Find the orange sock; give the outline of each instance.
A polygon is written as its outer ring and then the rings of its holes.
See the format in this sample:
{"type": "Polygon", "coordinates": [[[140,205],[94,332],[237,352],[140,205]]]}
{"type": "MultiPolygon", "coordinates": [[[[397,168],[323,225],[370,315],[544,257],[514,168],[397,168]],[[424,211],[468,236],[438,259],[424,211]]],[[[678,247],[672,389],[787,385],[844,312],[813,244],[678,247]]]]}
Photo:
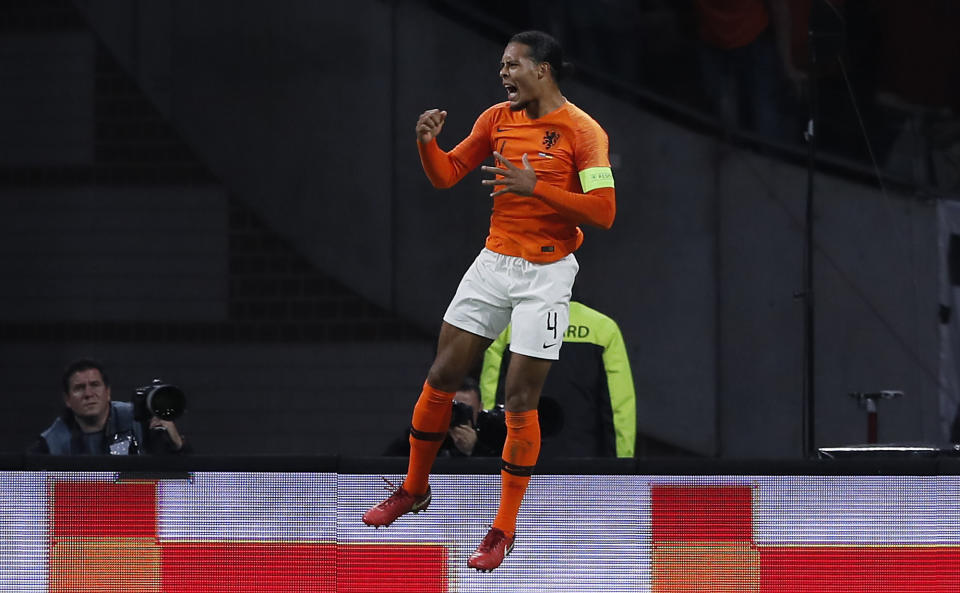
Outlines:
{"type": "Polygon", "coordinates": [[[437,454],[448,432],[452,411],[452,403],[455,393],[437,390],[425,382],[420,396],[414,408],[409,440],[410,444],[410,452],[407,475],[403,484],[404,489],[415,495],[424,494],[427,489],[430,470],[437,454]]]}
{"type": "Polygon", "coordinates": [[[507,435],[503,449],[501,479],[501,497],[497,514],[492,526],[512,536],[515,532],[518,512],[539,454],[541,442],[540,428],[537,410],[520,412],[506,412],[507,435]]]}

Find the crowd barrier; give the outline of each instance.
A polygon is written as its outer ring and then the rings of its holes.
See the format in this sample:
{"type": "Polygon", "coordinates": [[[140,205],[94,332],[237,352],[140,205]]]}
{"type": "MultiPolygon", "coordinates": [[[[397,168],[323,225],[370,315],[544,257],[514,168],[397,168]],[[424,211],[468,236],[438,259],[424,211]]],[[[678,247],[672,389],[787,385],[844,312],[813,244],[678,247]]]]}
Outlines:
{"type": "Polygon", "coordinates": [[[271,592],[617,591],[950,592],[960,591],[960,461],[954,458],[841,459],[806,461],[761,461],[570,459],[544,461],[533,478],[519,516],[516,547],[501,567],[489,575],[466,569],[466,559],[485,534],[495,514],[500,490],[497,459],[439,459],[432,479],[433,501],[427,512],[403,517],[388,528],[372,529],[359,521],[364,510],[387,495],[383,478],[399,483],[405,470],[405,459],[328,457],[190,458],[78,458],[7,456],[0,463],[0,591],[271,592]]]}

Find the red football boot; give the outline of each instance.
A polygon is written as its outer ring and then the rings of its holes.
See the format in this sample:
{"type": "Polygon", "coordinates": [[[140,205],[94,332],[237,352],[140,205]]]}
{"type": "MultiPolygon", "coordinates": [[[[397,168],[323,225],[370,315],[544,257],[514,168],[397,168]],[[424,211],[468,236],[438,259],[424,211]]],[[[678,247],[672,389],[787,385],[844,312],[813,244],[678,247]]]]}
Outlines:
{"type": "Polygon", "coordinates": [[[389,525],[402,515],[408,513],[418,513],[428,508],[432,498],[430,486],[423,495],[417,496],[409,493],[401,485],[384,501],[371,508],[363,515],[362,519],[365,524],[377,527],[389,525]]]}
{"type": "Polygon", "coordinates": [[[498,567],[506,556],[512,551],[516,536],[507,536],[505,532],[497,528],[491,528],[475,551],[468,559],[467,564],[469,568],[473,568],[479,571],[488,572],[498,567]]]}

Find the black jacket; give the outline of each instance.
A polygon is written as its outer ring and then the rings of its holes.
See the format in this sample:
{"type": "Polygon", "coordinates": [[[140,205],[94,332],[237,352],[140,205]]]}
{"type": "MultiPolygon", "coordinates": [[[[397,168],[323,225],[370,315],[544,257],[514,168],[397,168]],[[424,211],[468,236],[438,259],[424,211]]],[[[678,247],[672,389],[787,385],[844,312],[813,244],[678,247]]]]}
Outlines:
{"type": "Polygon", "coordinates": [[[73,412],[67,409],[43,432],[28,452],[35,454],[72,455],[104,455],[173,454],[185,454],[190,452],[186,441],[181,449],[177,450],[165,432],[145,430],[143,424],[134,418],[132,403],[124,402],[110,402],[110,412],[103,430],[102,447],[97,451],[89,451],[85,442],[84,435],[76,421],[73,412]]]}

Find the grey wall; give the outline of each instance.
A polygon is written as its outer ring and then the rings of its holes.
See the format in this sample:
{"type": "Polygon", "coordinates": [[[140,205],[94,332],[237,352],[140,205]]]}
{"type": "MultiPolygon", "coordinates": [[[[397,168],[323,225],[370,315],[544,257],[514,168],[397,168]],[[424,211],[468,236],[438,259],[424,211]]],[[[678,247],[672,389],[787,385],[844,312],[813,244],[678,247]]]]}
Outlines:
{"type": "MultiPolygon", "coordinates": [[[[246,2],[78,2],[103,38],[230,192],[236,193],[320,267],[365,296],[432,331],[462,272],[482,244],[489,205],[475,172],[449,192],[433,191],[420,172],[412,130],[417,114],[438,106],[450,112],[440,144],[448,148],[466,134],[480,110],[503,98],[495,69],[502,47],[433,13],[420,3],[354,2],[348,6],[306,2],[246,2]]],[[[801,284],[804,169],[745,152],[724,150],[714,142],[583,85],[570,83],[564,93],[607,128],[616,165],[618,220],[610,232],[587,229],[578,288],[583,299],[618,319],[626,337],[638,391],[642,432],[703,454],[736,457],[791,457],[801,455],[802,308],[792,295],[801,284]]],[[[818,177],[817,336],[817,445],[862,441],[865,421],[847,391],[895,388],[907,391],[905,399],[881,404],[881,440],[938,440],[936,409],[936,231],[932,205],[851,182],[818,177]]],[[[359,347],[359,360],[371,355],[359,347]]]]}
{"type": "Polygon", "coordinates": [[[155,322],[224,321],[227,316],[227,278],[228,250],[226,198],[218,188],[115,188],[72,187],[52,189],[13,188],[2,192],[7,215],[0,219],[0,266],[10,281],[0,284],[0,322],[93,322],[150,321],[155,322]]]}
{"type": "Polygon", "coordinates": [[[222,1],[207,2],[78,2],[103,38],[216,175],[323,268],[375,302],[389,305],[393,238],[391,195],[393,91],[389,75],[391,62],[389,4],[381,2],[338,4],[297,1],[275,4],[256,0],[222,1]]]}
{"type": "MultiPolygon", "coordinates": [[[[935,205],[818,174],[815,180],[814,300],[816,312],[815,367],[817,445],[831,445],[863,442],[866,437],[866,415],[847,393],[897,389],[907,392],[905,398],[879,404],[880,441],[944,441],[937,428],[937,257],[935,205]]],[[[721,347],[721,417],[723,452],[727,456],[789,455],[801,440],[803,323],[802,302],[792,296],[802,287],[803,227],[807,182],[804,170],[750,154],[735,152],[721,155],[717,164],[717,191],[721,205],[719,252],[721,347]]]]}
{"type": "Polygon", "coordinates": [[[0,112],[0,164],[27,166],[39,163],[55,163],[59,165],[89,164],[93,162],[94,144],[93,90],[94,84],[94,39],[89,34],[65,31],[58,31],[43,35],[4,35],[0,41],[0,105],[5,106],[0,112]]]}

